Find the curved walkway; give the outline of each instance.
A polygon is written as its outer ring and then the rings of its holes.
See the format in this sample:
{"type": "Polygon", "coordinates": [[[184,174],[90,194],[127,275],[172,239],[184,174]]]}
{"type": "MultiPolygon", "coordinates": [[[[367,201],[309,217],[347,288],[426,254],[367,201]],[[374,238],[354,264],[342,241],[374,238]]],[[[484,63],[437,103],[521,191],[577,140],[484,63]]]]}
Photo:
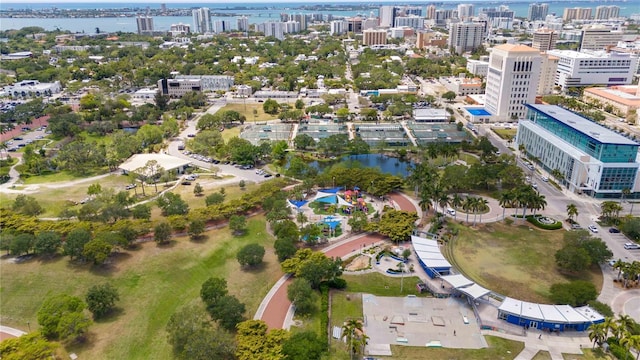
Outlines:
{"type": "MultiPolygon", "coordinates": [[[[284,275],[271,289],[260,305],[253,319],[261,319],[267,324],[269,328],[283,328],[287,329],[291,326],[293,317],[294,309],[287,297],[287,288],[291,281],[290,275],[284,275]]],[[[338,257],[342,258],[358,250],[364,246],[368,246],[383,240],[383,236],[372,234],[364,234],[345,239],[322,250],[328,257],[338,257]]],[[[419,211],[419,209],[410,198],[405,195],[398,193],[394,193],[390,197],[400,210],[411,211],[419,211]]]]}
{"type": "Polygon", "coordinates": [[[27,333],[23,331],[18,329],[17,329],[1,325],[0,326],[0,341],[11,338],[19,337],[27,333]]]}

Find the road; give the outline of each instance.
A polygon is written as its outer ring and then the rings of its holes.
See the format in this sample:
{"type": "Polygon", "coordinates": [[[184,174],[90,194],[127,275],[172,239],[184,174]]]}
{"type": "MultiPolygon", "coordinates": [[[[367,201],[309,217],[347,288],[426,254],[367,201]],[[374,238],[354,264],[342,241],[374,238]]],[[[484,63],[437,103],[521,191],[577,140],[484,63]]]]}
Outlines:
{"type": "Polygon", "coordinates": [[[242,169],[232,165],[218,164],[214,164],[192,158],[183,154],[183,151],[178,150],[178,146],[183,140],[185,141],[189,139],[188,135],[197,134],[197,130],[196,127],[198,119],[205,114],[214,114],[227,104],[225,100],[218,100],[205,111],[205,112],[197,114],[192,119],[188,121],[187,126],[179,135],[170,142],[166,152],[170,155],[190,160],[194,165],[204,169],[211,169],[213,166],[219,168],[221,173],[231,175],[238,179],[238,181],[243,180],[258,183],[268,180],[268,179],[261,175],[256,174],[256,169],[242,169]]]}

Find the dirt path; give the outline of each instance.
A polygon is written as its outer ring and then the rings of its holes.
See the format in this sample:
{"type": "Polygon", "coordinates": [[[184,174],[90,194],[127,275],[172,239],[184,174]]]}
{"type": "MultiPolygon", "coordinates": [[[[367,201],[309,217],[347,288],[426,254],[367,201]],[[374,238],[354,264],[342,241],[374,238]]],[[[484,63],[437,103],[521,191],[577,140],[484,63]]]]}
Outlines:
{"type": "MultiPolygon", "coordinates": [[[[260,317],[271,329],[280,328],[288,328],[290,324],[285,323],[287,319],[287,315],[292,304],[287,297],[287,288],[292,279],[276,284],[279,288],[268,297],[263,300],[268,302],[263,308],[264,309],[260,317]]],[[[383,235],[369,234],[368,235],[352,237],[341,242],[328,247],[322,251],[329,257],[343,257],[355,251],[364,246],[371,245],[384,239],[383,235]]],[[[415,211],[417,210],[413,203],[403,194],[395,193],[390,196],[392,200],[396,202],[401,210],[410,211],[415,211]]]]}

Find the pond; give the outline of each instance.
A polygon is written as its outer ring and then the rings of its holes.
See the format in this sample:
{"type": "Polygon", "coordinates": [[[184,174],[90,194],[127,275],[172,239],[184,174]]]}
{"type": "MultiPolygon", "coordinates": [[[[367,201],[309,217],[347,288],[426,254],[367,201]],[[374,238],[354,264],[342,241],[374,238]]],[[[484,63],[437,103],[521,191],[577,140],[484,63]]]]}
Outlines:
{"type": "MultiPolygon", "coordinates": [[[[413,162],[401,160],[397,158],[387,156],[380,154],[362,154],[360,155],[349,155],[342,157],[339,161],[348,163],[349,162],[353,162],[357,164],[356,166],[379,168],[381,172],[405,178],[410,174],[410,170],[413,162]]],[[[320,162],[314,161],[309,163],[309,165],[320,170],[330,166],[338,162],[338,160],[335,162],[320,162]]]]}

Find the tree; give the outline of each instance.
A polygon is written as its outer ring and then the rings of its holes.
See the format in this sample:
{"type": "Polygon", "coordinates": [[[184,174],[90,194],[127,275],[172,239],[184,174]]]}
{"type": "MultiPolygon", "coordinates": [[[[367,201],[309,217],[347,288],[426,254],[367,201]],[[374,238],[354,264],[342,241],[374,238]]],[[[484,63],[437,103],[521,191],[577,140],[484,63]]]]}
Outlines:
{"type": "Polygon", "coordinates": [[[190,223],[189,224],[188,230],[188,234],[192,240],[196,240],[200,238],[205,231],[205,221],[201,219],[197,218],[196,219],[192,219],[190,223]]]}
{"type": "Polygon", "coordinates": [[[0,342],[0,356],[6,360],[19,360],[23,359],[40,360],[55,359],[55,351],[58,346],[56,343],[49,342],[43,337],[41,333],[36,331],[28,333],[16,338],[9,338],[0,342]]]}
{"type": "Polygon", "coordinates": [[[300,150],[305,150],[314,146],[315,146],[315,140],[310,135],[306,134],[298,134],[294,139],[294,145],[295,149],[300,150]]]}
{"type": "Polygon", "coordinates": [[[370,230],[375,231],[381,234],[389,237],[392,241],[396,242],[405,241],[412,233],[415,226],[414,222],[418,219],[417,213],[398,210],[387,210],[382,214],[378,223],[370,223],[370,230]]]}
{"type": "Polygon", "coordinates": [[[171,232],[172,230],[170,224],[166,222],[162,222],[160,223],[154,227],[154,241],[159,244],[163,244],[168,243],[171,237],[171,232]]]}
{"type": "Polygon", "coordinates": [[[100,183],[94,183],[89,186],[87,191],[87,195],[91,196],[95,196],[101,193],[102,191],[102,187],[100,183]]]}
{"type": "Polygon", "coordinates": [[[94,263],[94,265],[100,265],[104,263],[113,249],[112,245],[101,239],[96,238],[90,241],[84,245],[83,250],[83,254],[84,258],[94,263]]]}
{"type": "Polygon", "coordinates": [[[283,359],[282,349],[284,342],[288,339],[289,334],[286,330],[280,329],[276,329],[269,331],[265,322],[260,320],[247,320],[237,325],[237,332],[236,339],[237,345],[236,356],[238,360],[275,359],[283,359]]]}
{"type": "Polygon", "coordinates": [[[368,337],[364,333],[363,325],[361,320],[357,319],[350,319],[345,322],[342,328],[342,335],[341,339],[345,339],[351,356],[362,353],[366,344],[368,337]]]}
{"type": "Polygon", "coordinates": [[[31,234],[26,233],[22,233],[14,237],[11,242],[10,246],[9,251],[11,255],[18,256],[24,254],[28,254],[33,248],[36,241],[36,238],[31,234]]]}
{"type": "Polygon", "coordinates": [[[299,99],[297,99],[295,103],[295,108],[299,110],[304,109],[305,105],[303,100],[299,99]]]}
{"type": "Polygon", "coordinates": [[[263,111],[268,114],[273,115],[277,114],[279,112],[280,106],[275,100],[271,99],[267,99],[263,104],[263,111]]]}
{"type": "Polygon", "coordinates": [[[205,203],[207,206],[218,205],[216,204],[221,204],[224,202],[225,198],[225,194],[220,192],[216,192],[218,193],[213,193],[209,195],[205,198],[205,203]]]}
{"type": "Polygon", "coordinates": [[[283,343],[282,351],[288,360],[320,360],[327,350],[327,342],[321,338],[313,331],[306,331],[302,332],[297,332],[291,335],[291,337],[283,343]]]}
{"type": "Polygon", "coordinates": [[[207,307],[213,307],[217,302],[217,301],[228,293],[226,280],[222,278],[213,278],[213,277],[206,280],[201,287],[200,296],[202,300],[207,307]]]}
{"type": "Polygon", "coordinates": [[[236,257],[241,266],[254,266],[258,265],[262,263],[265,252],[264,247],[258,244],[247,244],[238,252],[236,257]]]}
{"type": "Polygon", "coordinates": [[[89,311],[93,312],[94,319],[98,319],[103,317],[112,311],[115,306],[115,302],[119,300],[119,294],[116,288],[108,283],[92,286],[87,292],[85,296],[85,301],[89,311]]]}
{"type": "Polygon", "coordinates": [[[591,260],[587,251],[584,249],[570,245],[564,247],[557,251],[555,255],[556,263],[561,269],[573,272],[577,272],[587,269],[591,264],[591,260]]]}
{"type": "Polygon", "coordinates": [[[281,266],[284,272],[293,274],[297,277],[306,279],[314,289],[319,287],[320,283],[325,280],[330,281],[334,280],[342,274],[342,261],[338,259],[329,258],[324,254],[320,252],[314,252],[309,249],[301,249],[296,252],[295,256],[282,262],[281,266]]]}
{"type": "Polygon", "coordinates": [[[217,300],[213,306],[208,306],[207,309],[213,320],[216,320],[225,330],[235,330],[237,324],[243,321],[243,316],[246,310],[245,305],[238,300],[235,296],[229,295],[224,295],[217,300]]]}
{"type": "Polygon", "coordinates": [[[179,194],[175,194],[170,192],[167,192],[158,197],[157,202],[158,206],[162,209],[162,216],[181,215],[186,215],[189,211],[189,205],[183,200],[179,194]]]}
{"type": "Polygon", "coordinates": [[[456,97],[456,93],[452,91],[448,91],[442,94],[442,98],[448,101],[448,102],[452,102],[456,97]]]}
{"type": "Polygon", "coordinates": [[[207,319],[207,315],[201,308],[194,306],[188,306],[179,310],[171,316],[167,324],[166,330],[168,334],[168,341],[172,346],[174,354],[178,359],[193,360],[205,360],[212,359],[229,360],[234,359],[235,348],[233,339],[229,333],[221,329],[213,329],[210,323],[207,319]]]}
{"type": "Polygon", "coordinates": [[[566,207],[568,218],[571,221],[569,222],[573,222],[574,217],[577,217],[579,213],[576,205],[572,203],[571,203],[566,206],[566,207]]]}
{"type": "Polygon", "coordinates": [[[244,190],[244,189],[246,185],[245,181],[244,180],[240,180],[239,185],[240,189],[243,190],[244,190]]]}
{"type": "Polygon", "coordinates": [[[312,314],[315,311],[316,307],[317,296],[312,288],[308,280],[301,278],[296,278],[289,286],[287,289],[287,295],[289,300],[295,305],[296,313],[300,315],[312,314]]]}
{"type": "Polygon", "coordinates": [[[23,194],[19,194],[12,205],[12,210],[21,214],[33,216],[41,214],[44,210],[42,207],[34,197],[25,195],[23,194]]]}
{"type": "Polygon", "coordinates": [[[200,183],[196,183],[193,191],[195,196],[198,197],[202,196],[204,194],[204,190],[200,183]]]}
{"type": "Polygon", "coordinates": [[[151,209],[149,205],[145,204],[139,204],[132,208],[131,211],[132,215],[134,219],[138,219],[149,220],[151,216],[151,209]]]}
{"type": "Polygon", "coordinates": [[[591,282],[580,280],[567,283],[557,283],[552,285],[550,289],[550,299],[557,304],[567,304],[576,307],[585,305],[590,301],[596,299],[598,293],[594,285],[591,282]]]}
{"type": "Polygon", "coordinates": [[[244,216],[236,215],[232,215],[229,220],[229,228],[233,231],[234,235],[240,235],[244,233],[247,227],[246,219],[244,216]]]}
{"type": "Polygon", "coordinates": [[[69,256],[73,261],[74,257],[76,258],[82,256],[84,249],[84,245],[91,240],[91,235],[87,229],[81,228],[75,228],[68,234],[65,241],[63,245],[63,251],[65,255],[69,256]]]}
{"type": "Polygon", "coordinates": [[[593,324],[589,326],[588,331],[589,329],[589,333],[588,335],[589,339],[594,342],[593,349],[597,343],[600,346],[607,337],[607,333],[608,331],[607,329],[603,323],[598,323],[600,324],[593,324]]]}
{"type": "Polygon", "coordinates": [[[64,294],[48,296],[44,301],[37,313],[37,321],[40,326],[40,330],[44,336],[50,339],[71,340],[81,339],[87,331],[91,321],[82,313],[86,306],[84,302],[79,298],[64,294]]]}
{"type": "Polygon", "coordinates": [[[347,222],[350,227],[352,232],[356,233],[364,231],[367,227],[369,222],[366,214],[362,212],[358,211],[351,216],[347,222]]]}

